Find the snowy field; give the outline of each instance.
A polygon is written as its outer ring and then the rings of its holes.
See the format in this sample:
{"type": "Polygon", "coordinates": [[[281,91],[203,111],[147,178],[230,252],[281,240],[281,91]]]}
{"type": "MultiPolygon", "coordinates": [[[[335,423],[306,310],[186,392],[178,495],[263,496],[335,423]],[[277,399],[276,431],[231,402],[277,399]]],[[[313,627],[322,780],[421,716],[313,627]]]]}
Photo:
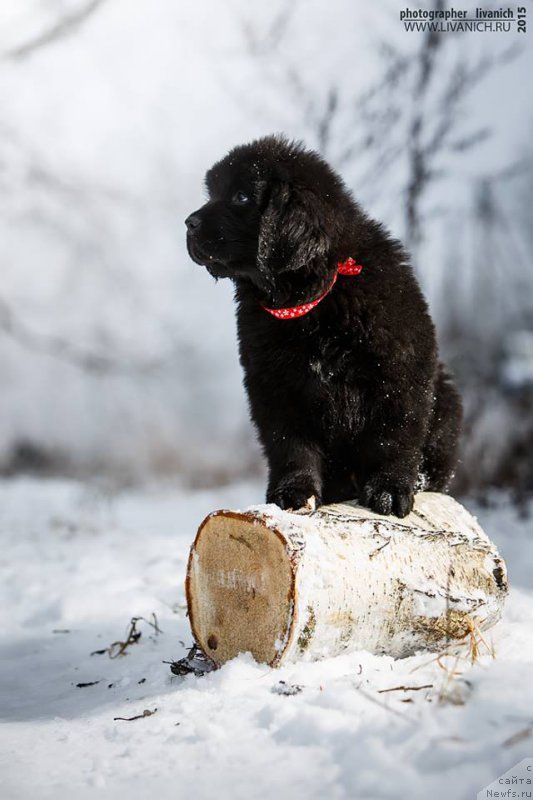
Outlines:
{"type": "Polygon", "coordinates": [[[263,500],[259,485],[243,485],[192,494],[167,485],[117,492],[93,484],[20,478],[0,483],[0,526],[2,535],[0,728],[2,800],[86,797],[119,798],[306,798],[431,798],[435,800],[473,798],[484,785],[533,752],[533,546],[531,521],[520,519],[502,498],[495,498],[492,509],[473,509],[507,561],[512,589],[503,621],[489,635],[497,658],[484,654],[472,668],[465,658],[456,666],[461,675],[451,676],[428,655],[397,661],[360,652],[317,663],[303,663],[272,670],[244,656],[201,678],[172,676],[165,662],[181,658],[192,641],[185,613],[183,581],[188,550],[199,521],[212,509],[225,506],[241,507],[263,500]],[[163,632],[158,634],[145,620],[137,624],[143,636],[117,659],[98,652],[126,636],[130,617],[155,615],[163,632]],[[293,695],[278,692],[286,686],[302,687],[293,695]],[[156,713],[133,720],[113,719],[141,715],[146,710],[156,713]],[[423,690],[383,690],[430,685],[423,690]]]}

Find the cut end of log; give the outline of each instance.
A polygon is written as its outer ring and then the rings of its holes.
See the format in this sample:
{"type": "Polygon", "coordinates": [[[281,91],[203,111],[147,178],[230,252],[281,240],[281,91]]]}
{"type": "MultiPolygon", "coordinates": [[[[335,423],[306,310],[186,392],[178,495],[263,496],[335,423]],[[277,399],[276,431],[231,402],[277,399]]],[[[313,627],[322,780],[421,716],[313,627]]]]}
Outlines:
{"type": "Polygon", "coordinates": [[[294,576],[286,551],[285,541],[272,530],[245,515],[226,511],[210,515],[201,526],[190,556],[186,590],[193,635],[206,654],[217,664],[221,664],[243,652],[250,652],[258,662],[275,663],[287,642],[294,601],[294,576]]]}
{"type": "Polygon", "coordinates": [[[316,659],[358,649],[400,657],[424,650],[444,650],[450,642],[464,640],[472,630],[490,628],[500,617],[507,590],[506,565],[475,519],[460,504],[445,494],[423,493],[417,495],[413,512],[404,519],[377,515],[351,502],[322,507],[305,515],[282,511],[274,506],[257,506],[242,512],[222,510],[209,515],[200,527],[191,551],[186,582],[188,610],[194,638],[207,656],[219,665],[244,652],[250,652],[257,661],[275,666],[286,660],[316,659]]]}

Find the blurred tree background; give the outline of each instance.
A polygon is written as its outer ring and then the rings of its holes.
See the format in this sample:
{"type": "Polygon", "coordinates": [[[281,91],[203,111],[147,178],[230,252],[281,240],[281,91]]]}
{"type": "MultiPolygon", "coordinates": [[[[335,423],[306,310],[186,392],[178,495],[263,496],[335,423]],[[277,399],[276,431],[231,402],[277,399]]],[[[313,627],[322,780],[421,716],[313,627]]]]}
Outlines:
{"type": "MultiPolygon", "coordinates": [[[[519,504],[533,487],[533,272],[531,266],[533,182],[532,99],[527,78],[533,68],[533,49],[516,33],[445,33],[405,31],[394,3],[372,7],[361,0],[246,2],[147,0],[8,0],[0,10],[0,462],[4,474],[21,471],[104,476],[123,482],[168,475],[194,486],[216,485],[263,472],[261,457],[248,418],[236,350],[231,286],[215,283],[186,256],[183,217],[203,202],[202,179],[209,165],[235,143],[280,130],[320,150],[341,173],[362,204],[406,242],[435,317],[444,356],[452,365],[465,398],[466,427],[456,490],[483,493],[492,486],[508,488],[519,504]]],[[[431,0],[419,6],[439,11],[450,6],[444,0],[431,0]]]]}

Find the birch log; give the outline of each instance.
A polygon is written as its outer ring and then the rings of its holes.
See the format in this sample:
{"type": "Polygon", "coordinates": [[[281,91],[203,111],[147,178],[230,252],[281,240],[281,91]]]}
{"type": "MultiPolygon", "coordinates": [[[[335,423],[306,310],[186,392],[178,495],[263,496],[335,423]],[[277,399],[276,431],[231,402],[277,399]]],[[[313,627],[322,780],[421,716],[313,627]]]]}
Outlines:
{"type": "Polygon", "coordinates": [[[417,494],[413,512],[404,519],[380,516],[350,502],[321,507],[308,515],[286,512],[273,505],[254,506],[243,512],[224,510],[213,512],[202,522],[190,553],[186,583],[189,618],[197,644],[218,665],[242,652],[250,651],[257,661],[276,666],[285,661],[312,660],[359,649],[401,658],[422,650],[443,651],[453,640],[465,640],[471,630],[489,628],[499,619],[507,590],[506,565],[473,516],[449,496],[433,493],[417,494]]]}

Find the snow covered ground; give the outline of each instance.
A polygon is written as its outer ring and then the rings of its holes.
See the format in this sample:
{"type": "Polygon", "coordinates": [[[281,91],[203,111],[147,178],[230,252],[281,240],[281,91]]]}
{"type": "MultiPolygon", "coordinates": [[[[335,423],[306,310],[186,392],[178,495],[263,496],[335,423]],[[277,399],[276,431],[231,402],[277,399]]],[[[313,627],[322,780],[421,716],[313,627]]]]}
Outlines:
{"type": "Polygon", "coordinates": [[[463,660],[453,679],[428,655],[397,661],[360,652],[317,663],[304,663],[273,670],[242,656],[206,677],[174,677],[164,662],[182,657],[191,641],[184,603],[183,579],[189,546],[201,518],[216,507],[240,507],[262,500],[261,486],[247,484],[194,494],[168,485],[116,492],[95,484],[19,478],[0,483],[0,530],[2,536],[0,658],[0,730],[2,799],[94,797],[161,798],[346,798],[473,798],[484,785],[533,752],[533,541],[531,521],[519,519],[503,498],[494,498],[493,507],[475,511],[507,560],[512,588],[504,619],[491,634],[497,658],[484,657],[473,667],[463,660]],[[140,621],[141,638],[120,658],[94,653],[125,637],[130,617],[157,615],[162,634],[140,621]],[[281,680],[302,690],[290,696],[278,692],[281,680]],[[155,714],[131,721],[113,719],[156,710],[155,714]],[[395,687],[429,685],[428,689],[382,692],[395,687]]]}

